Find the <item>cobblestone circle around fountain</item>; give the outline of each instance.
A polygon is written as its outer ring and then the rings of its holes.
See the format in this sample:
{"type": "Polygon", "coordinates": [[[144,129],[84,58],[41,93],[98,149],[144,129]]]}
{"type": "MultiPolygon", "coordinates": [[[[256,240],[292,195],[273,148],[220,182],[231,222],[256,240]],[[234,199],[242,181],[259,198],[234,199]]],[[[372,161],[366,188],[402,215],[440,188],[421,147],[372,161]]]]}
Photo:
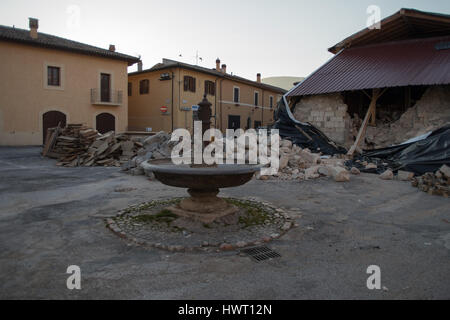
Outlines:
{"type": "Polygon", "coordinates": [[[267,202],[262,202],[251,199],[222,198],[239,208],[238,212],[208,224],[177,216],[166,208],[175,204],[185,198],[173,198],[165,200],[155,200],[126,208],[120,211],[113,217],[106,219],[107,228],[120,237],[138,246],[158,248],[170,251],[225,251],[263,244],[278,238],[294,226],[294,221],[285,210],[276,207],[267,202]]]}

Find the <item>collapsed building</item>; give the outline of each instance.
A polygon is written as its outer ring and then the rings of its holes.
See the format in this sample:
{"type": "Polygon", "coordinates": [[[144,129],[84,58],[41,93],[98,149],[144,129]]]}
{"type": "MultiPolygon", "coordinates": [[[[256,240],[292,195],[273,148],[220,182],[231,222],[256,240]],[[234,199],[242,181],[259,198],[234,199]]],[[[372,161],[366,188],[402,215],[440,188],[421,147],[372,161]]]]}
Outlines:
{"type": "Polygon", "coordinates": [[[350,156],[356,151],[391,146],[431,131],[450,123],[450,15],[424,12],[412,9],[402,9],[396,13],[380,21],[380,29],[367,28],[354,34],[329,49],[335,55],[326,63],[287,93],[285,101],[296,120],[309,123],[320,129],[332,140],[346,147],[350,156]]]}

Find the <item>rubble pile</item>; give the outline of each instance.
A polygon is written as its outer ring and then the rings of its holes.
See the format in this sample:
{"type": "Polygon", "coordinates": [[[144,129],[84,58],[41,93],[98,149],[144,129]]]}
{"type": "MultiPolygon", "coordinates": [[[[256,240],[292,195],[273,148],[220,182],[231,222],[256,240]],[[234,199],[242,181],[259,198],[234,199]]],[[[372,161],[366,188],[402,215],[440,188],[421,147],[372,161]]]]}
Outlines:
{"type": "Polygon", "coordinates": [[[381,174],[387,170],[392,168],[393,164],[392,161],[386,160],[384,159],[372,158],[364,156],[358,156],[351,159],[345,161],[345,165],[348,170],[354,167],[361,171],[361,172],[377,174],[381,174]]]}
{"type": "MultiPolygon", "coordinates": [[[[392,122],[385,119],[377,119],[377,127],[369,127],[368,125],[365,138],[365,144],[361,146],[364,149],[380,148],[389,146],[399,144],[407,140],[421,135],[441,127],[450,122],[450,107],[448,101],[450,101],[450,92],[449,87],[443,86],[429,87],[422,97],[416,104],[401,115],[398,120],[392,122]]],[[[358,118],[354,118],[352,125],[354,130],[359,129],[362,120],[358,118]]]]}
{"type": "Polygon", "coordinates": [[[449,197],[450,193],[450,166],[444,165],[435,173],[426,173],[421,176],[413,178],[411,182],[412,186],[416,187],[425,192],[431,195],[440,195],[445,197],[449,197]]]}
{"type": "Polygon", "coordinates": [[[350,171],[345,168],[345,160],[343,155],[336,155],[332,157],[328,156],[323,156],[319,153],[313,153],[307,148],[303,149],[293,143],[289,140],[281,140],[280,145],[280,153],[279,172],[273,176],[263,176],[257,175],[257,178],[263,180],[273,179],[288,180],[308,180],[326,176],[332,178],[338,182],[345,182],[350,180],[350,174],[359,174],[359,170],[355,168],[350,171]]]}
{"type": "Polygon", "coordinates": [[[136,153],[136,155],[121,165],[122,170],[127,172],[133,175],[151,175],[151,173],[145,172],[141,165],[145,161],[155,159],[159,159],[170,158],[173,147],[178,143],[174,141],[170,141],[171,135],[163,131],[162,131],[154,135],[140,140],[141,147],[136,153]]]}
{"type": "MultiPolygon", "coordinates": [[[[343,156],[339,155],[332,157],[324,157],[318,153],[313,153],[308,149],[303,149],[294,144],[289,140],[280,140],[280,163],[279,172],[273,176],[266,176],[256,175],[257,178],[263,180],[273,179],[288,180],[304,180],[317,178],[323,176],[333,177],[335,181],[349,181],[351,172],[345,169],[343,156]]],[[[146,175],[151,176],[151,172],[146,172],[141,165],[144,161],[156,159],[170,158],[173,147],[179,142],[174,141],[170,141],[171,135],[163,131],[141,141],[143,147],[137,151],[137,155],[122,165],[122,170],[134,175],[146,175]]],[[[237,151],[240,142],[235,138],[233,154],[227,154],[226,145],[226,137],[222,141],[216,140],[217,143],[223,143],[224,151],[224,156],[233,156],[236,160],[238,156],[237,151]]],[[[247,163],[250,149],[258,148],[254,145],[245,144],[245,158],[247,163]]],[[[354,174],[359,174],[359,170],[355,168],[352,172],[354,174]]]]}
{"type": "Polygon", "coordinates": [[[102,135],[93,129],[79,124],[68,124],[65,128],[61,129],[59,127],[49,130],[48,138],[44,147],[43,155],[53,158],[58,159],[57,165],[66,167],[87,166],[119,166],[134,156],[142,145],[141,143],[132,141],[124,134],[115,135],[112,131],[102,135]]]}
{"type": "MultiPolygon", "coordinates": [[[[179,142],[170,140],[172,135],[162,131],[150,137],[129,139],[126,135],[115,135],[113,131],[102,135],[95,130],[81,125],[70,125],[58,132],[55,142],[47,152],[47,156],[59,159],[57,165],[69,167],[82,166],[120,166],[122,170],[133,175],[144,175],[151,176],[152,172],[146,172],[141,165],[144,161],[158,159],[170,158],[173,147],[179,142]]],[[[273,176],[262,176],[257,174],[257,178],[263,180],[273,179],[286,180],[304,180],[313,179],[325,176],[331,177],[336,181],[350,181],[350,174],[360,174],[358,169],[347,170],[345,166],[345,160],[343,155],[337,155],[332,157],[312,152],[308,148],[303,149],[288,140],[280,140],[280,164],[278,173],[273,176]]],[[[246,144],[246,159],[248,160],[249,149],[257,148],[257,145],[250,145],[246,144]]],[[[233,152],[236,160],[239,141],[235,140],[235,148],[233,152]]],[[[224,155],[227,155],[225,145],[224,146],[224,155]]]]}

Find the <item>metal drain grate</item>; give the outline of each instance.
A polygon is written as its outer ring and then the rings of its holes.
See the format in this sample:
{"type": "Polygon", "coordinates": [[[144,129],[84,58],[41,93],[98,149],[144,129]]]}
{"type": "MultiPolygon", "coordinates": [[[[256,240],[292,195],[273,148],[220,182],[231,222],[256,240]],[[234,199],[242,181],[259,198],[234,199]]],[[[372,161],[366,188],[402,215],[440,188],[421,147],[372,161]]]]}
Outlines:
{"type": "Polygon", "coordinates": [[[247,255],[253,259],[258,262],[274,258],[278,258],[282,256],[277,252],[271,249],[266,246],[258,246],[260,247],[255,247],[241,250],[241,252],[247,255]]]}

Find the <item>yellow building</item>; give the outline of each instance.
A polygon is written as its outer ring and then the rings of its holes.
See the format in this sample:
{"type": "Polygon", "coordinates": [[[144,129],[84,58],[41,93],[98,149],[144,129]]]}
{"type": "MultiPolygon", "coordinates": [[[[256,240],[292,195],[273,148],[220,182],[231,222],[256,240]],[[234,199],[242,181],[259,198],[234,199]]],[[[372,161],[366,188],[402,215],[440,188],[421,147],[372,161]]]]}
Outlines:
{"type": "Polygon", "coordinates": [[[76,123],[83,124],[97,129],[102,132],[113,130],[120,132],[127,130],[128,118],[128,101],[126,93],[127,81],[127,67],[139,61],[137,58],[115,52],[115,48],[112,44],[108,50],[99,48],[43,33],[37,31],[39,21],[30,18],[30,31],[12,27],[0,26],[0,145],[41,145],[47,128],[56,126],[57,124],[76,123]]]}
{"type": "Polygon", "coordinates": [[[165,131],[170,132],[178,128],[192,129],[193,123],[192,107],[198,104],[206,93],[212,109],[212,117],[211,122],[213,126],[223,131],[228,128],[255,128],[269,124],[273,121],[273,113],[277,102],[287,90],[261,83],[261,75],[257,74],[257,80],[253,81],[226,73],[226,65],[219,66],[221,60],[217,59],[215,68],[210,69],[167,59],[162,62],[147,70],[142,70],[128,74],[129,126],[129,130],[140,131],[165,131]]]}

